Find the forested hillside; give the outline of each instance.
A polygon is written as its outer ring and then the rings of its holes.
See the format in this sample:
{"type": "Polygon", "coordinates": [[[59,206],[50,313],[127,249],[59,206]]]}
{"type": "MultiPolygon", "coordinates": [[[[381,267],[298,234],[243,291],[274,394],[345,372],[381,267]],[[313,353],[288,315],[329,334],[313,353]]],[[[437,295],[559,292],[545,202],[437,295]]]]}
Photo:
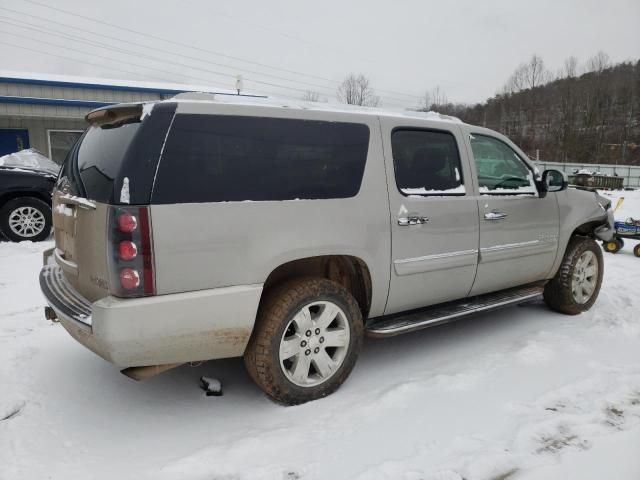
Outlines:
{"type": "Polygon", "coordinates": [[[608,66],[604,63],[593,62],[592,70],[579,76],[575,76],[575,60],[565,65],[565,70],[553,80],[541,70],[541,74],[536,77],[535,55],[528,64],[523,64],[513,75],[501,93],[482,104],[471,106],[446,104],[437,106],[439,111],[455,115],[467,122],[497,130],[507,135],[522,147],[533,158],[538,149],[540,160],[555,161],[640,165],[640,61],[608,66]]]}

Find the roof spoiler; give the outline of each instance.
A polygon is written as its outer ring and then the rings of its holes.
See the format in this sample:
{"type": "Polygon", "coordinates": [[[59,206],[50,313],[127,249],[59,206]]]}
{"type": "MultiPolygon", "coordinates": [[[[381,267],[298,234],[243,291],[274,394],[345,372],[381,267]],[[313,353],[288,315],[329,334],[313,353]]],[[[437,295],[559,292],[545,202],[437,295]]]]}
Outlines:
{"type": "Polygon", "coordinates": [[[91,111],[85,116],[85,120],[92,126],[99,126],[130,121],[140,120],[143,113],[143,103],[123,103],[102,107],[91,111]]]}

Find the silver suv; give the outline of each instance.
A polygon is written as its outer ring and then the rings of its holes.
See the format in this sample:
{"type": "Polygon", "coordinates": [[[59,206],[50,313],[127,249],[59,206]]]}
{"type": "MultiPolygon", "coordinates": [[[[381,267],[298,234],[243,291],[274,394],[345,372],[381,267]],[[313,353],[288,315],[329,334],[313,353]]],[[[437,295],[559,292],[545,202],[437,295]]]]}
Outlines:
{"type": "Polygon", "coordinates": [[[46,252],[39,282],[48,302],[46,316],[58,319],[73,338],[138,380],[188,362],[243,356],[250,376],[270,397],[284,404],[297,404],[332,394],[347,377],[355,364],[364,336],[387,337],[435,325],[478,312],[543,297],[551,309],[577,315],[595,303],[603,276],[603,258],[595,238],[610,240],[613,226],[610,202],[591,192],[568,188],[562,172],[549,170],[541,174],[518,147],[499,133],[435,114],[399,113],[308,104],[281,105],[260,101],[218,99],[204,94],[186,94],[154,104],[124,104],[98,109],[87,115],[89,128],[69,155],[58,180],[52,207],[56,247],[46,252]]]}

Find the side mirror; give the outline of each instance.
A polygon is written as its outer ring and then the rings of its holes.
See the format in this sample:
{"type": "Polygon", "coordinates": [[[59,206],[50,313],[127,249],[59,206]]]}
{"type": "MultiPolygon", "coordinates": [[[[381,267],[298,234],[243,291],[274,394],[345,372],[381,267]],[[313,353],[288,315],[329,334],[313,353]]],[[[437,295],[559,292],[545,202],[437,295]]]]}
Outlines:
{"type": "Polygon", "coordinates": [[[543,172],[542,179],[542,183],[546,188],[546,192],[557,192],[565,190],[568,188],[568,179],[565,173],[561,171],[557,170],[550,169],[543,172]]]}

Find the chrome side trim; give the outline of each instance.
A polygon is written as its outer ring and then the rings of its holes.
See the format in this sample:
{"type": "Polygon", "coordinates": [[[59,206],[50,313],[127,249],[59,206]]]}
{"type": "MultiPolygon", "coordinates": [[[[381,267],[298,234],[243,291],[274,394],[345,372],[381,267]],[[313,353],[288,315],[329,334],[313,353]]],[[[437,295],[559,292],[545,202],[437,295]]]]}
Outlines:
{"type": "Polygon", "coordinates": [[[397,275],[401,276],[459,267],[472,266],[477,263],[478,249],[469,250],[457,251],[404,259],[399,259],[394,261],[394,269],[397,275]]]}
{"type": "Polygon", "coordinates": [[[556,251],[558,246],[557,242],[552,242],[539,240],[530,241],[486,247],[480,248],[480,263],[486,263],[520,257],[549,253],[556,251]]]}
{"type": "Polygon", "coordinates": [[[539,240],[531,240],[533,241],[520,242],[518,243],[499,245],[489,247],[485,247],[481,248],[481,252],[485,252],[498,251],[507,250],[515,248],[519,248],[531,246],[536,245],[543,243],[539,240]]]}

